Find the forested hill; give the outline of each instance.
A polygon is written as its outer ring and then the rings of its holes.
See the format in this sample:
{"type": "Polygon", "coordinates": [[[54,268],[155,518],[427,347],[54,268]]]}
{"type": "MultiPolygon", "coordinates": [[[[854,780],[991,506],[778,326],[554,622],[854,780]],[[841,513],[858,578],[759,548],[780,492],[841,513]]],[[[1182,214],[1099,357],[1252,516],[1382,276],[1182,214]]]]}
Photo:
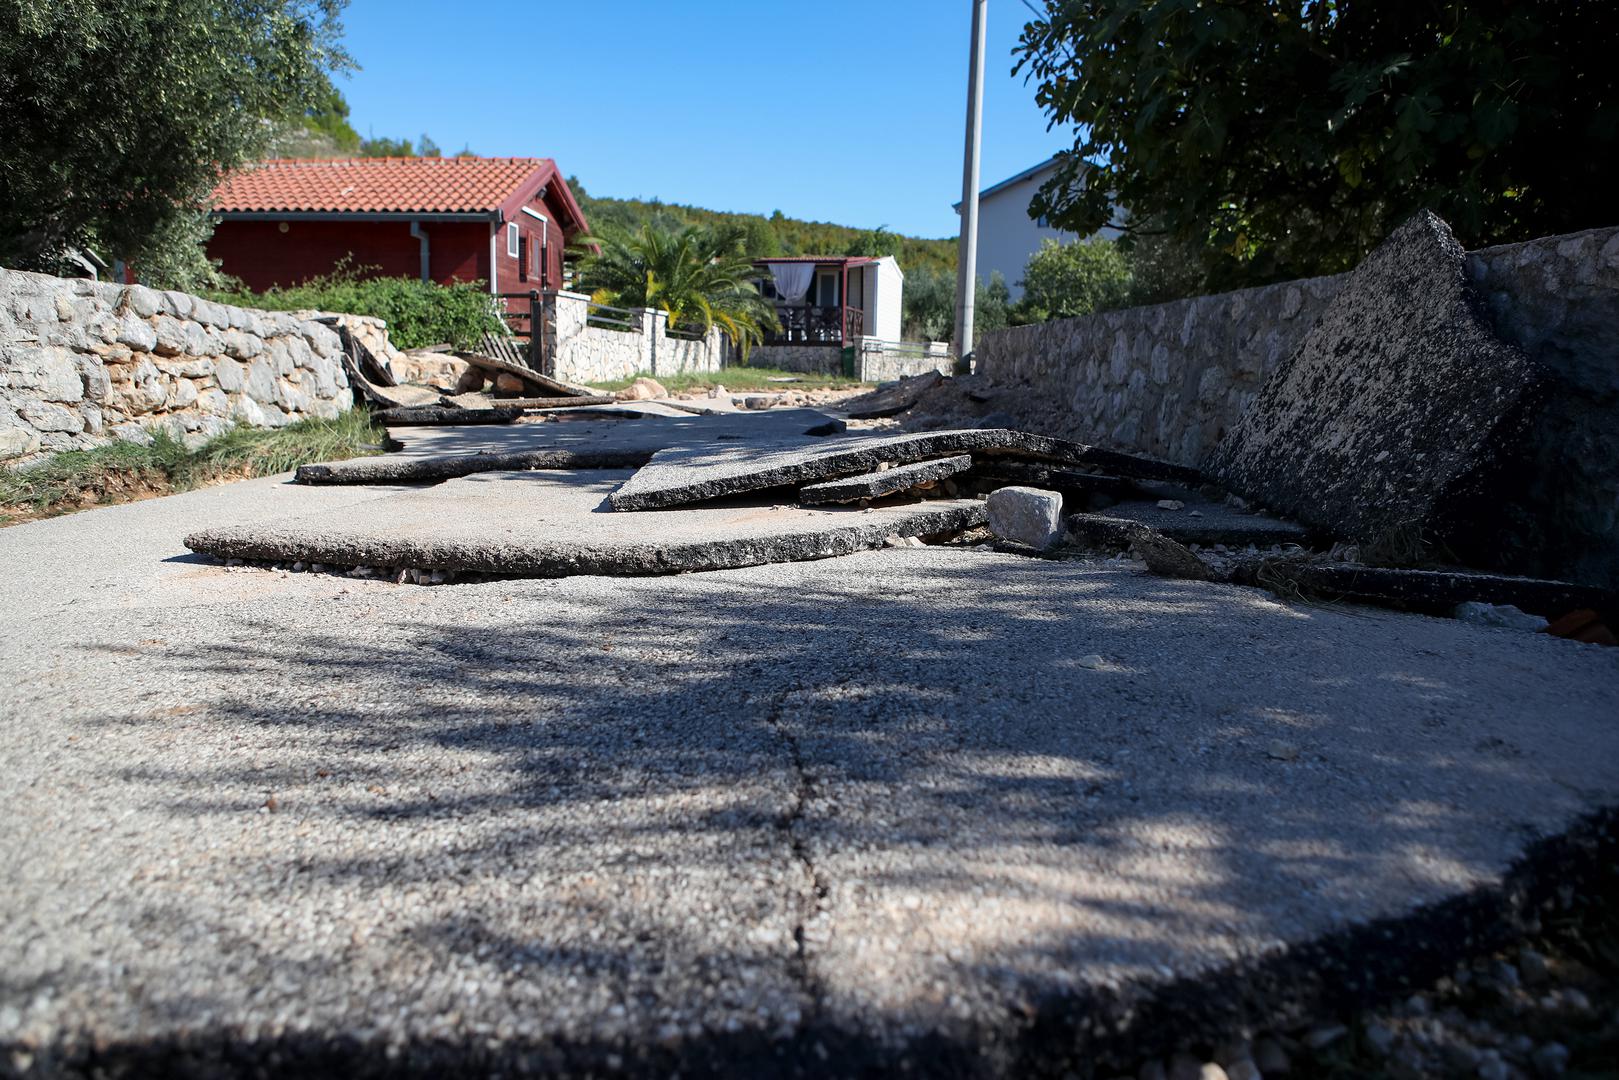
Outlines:
{"type": "Polygon", "coordinates": [[[864,253],[892,252],[907,275],[916,269],[954,273],[957,260],[957,240],[916,238],[828,223],[806,221],[783,216],[779,211],[769,216],[712,210],[656,201],[591,196],[575,176],[567,180],[594,230],[612,227],[636,229],[646,222],[660,218],[686,224],[739,226],[746,231],[748,253],[756,257],[864,253]]]}

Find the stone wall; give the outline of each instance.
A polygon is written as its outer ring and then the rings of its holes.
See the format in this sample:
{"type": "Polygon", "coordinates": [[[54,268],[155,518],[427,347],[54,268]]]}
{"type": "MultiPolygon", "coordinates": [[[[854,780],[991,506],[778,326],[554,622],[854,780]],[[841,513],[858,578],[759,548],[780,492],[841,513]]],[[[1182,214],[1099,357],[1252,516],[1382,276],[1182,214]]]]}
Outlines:
{"type": "Polygon", "coordinates": [[[953,370],[954,360],[947,342],[930,342],[924,343],[892,342],[870,337],[863,337],[858,340],[858,363],[857,374],[862,381],[880,383],[936,371],[947,375],[953,370]]]}
{"type": "Polygon", "coordinates": [[[1141,451],[1196,466],[1248,405],[1264,378],[1291,352],[1344,281],[1342,275],[1290,282],[1175,302],[1013,328],[985,334],[975,350],[975,370],[994,383],[1029,385],[1043,402],[1055,402],[1070,415],[1066,433],[1076,438],[1141,451]]]}
{"type": "MultiPolygon", "coordinates": [[[[984,334],[974,360],[998,409],[1010,410],[1019,422],[1046,433],[1155,455],[1197,466],[1247,407],[1262,382],[1295,347],[1343,285],[1344,277],[1334,275],[984,334]]],[[[1496,331],[1550,370],[1550,385],[1515,459],[1492,487],[1502,528],[1489,539],[1500,551],[1467,553],[1477,563],[1619,587],[1619,332],[1619,228],[1606,228],[1469,252],[1466,265],[1474,290],[1496,331]]]]}
{"type": "Polygon", "coordinates": [[[181,293],[0,269],[0,460],[16,461],[40,454],[95,446],[120,438],[144,442],[156,426],[196,443],[240,422],[255,426],[281,426],[303,417],[331,417],[352,406],[337,333],[321,323],[294,315],[235,308],[181,293]]]}
{"type": "Polygon", "coordinates": [[[1518,494],[1510,500],[1498,500],[1493,508],[1504,520],[1505,543],[1518,547],[1501,553],[1502,560],[1533,572],[1619,588],[1619,228],[1608,228],[1472,252],[1468,272],[1498,334],[1518,345],[1555,374],[1505,485],[1518,494]]]}
{"type": "Polygon", "coordinates": [[[716,327],[703,338],[694,340],[667,335],[667,312],[649,308],[636,312],[639,330],[621,330],[589,325],[590,298],[583,294],[560,291],[546,296],[547,320],[551,335],[552,376],[564,381],[583,384],[621,380],[645,374],[664,376],[687,372],[717,371],[724,365],[724,338],[716,327]]]}

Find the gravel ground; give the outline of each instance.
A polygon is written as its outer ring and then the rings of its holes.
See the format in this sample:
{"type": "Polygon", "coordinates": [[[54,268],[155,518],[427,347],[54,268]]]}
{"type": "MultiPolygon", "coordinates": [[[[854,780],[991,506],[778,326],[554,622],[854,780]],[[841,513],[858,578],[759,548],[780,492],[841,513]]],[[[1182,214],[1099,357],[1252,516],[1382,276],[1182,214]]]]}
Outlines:
{"type": "Polygon", "coordinates": [[[1155,579],[1117,563],[1036,560],[966,549],[893,549],[820,562],[661,578],[506,581],[437,588],[209,565],[185,555],[180,536],[197,527],[385,496],[389,488],[300,489],[258,481],[0,530],[9,617],[0,626],[0,708],[8,734],[0,843],[0,1067],[43,1074],[96,1068],[160,1074],[589,1071],[852,1072],[864,1067],[972,1074],[1089,1073],[1098,1054],[1129,1045],[1195,1046],[1215,1024],[1286,1028],[1355,986],[1319,973],[1336,958],[1380,975],[1379,991],[1403,999],[1472,930],[1444,903],[1490,891],[1538,837],[1560,832],[1619,792],[1619,651],[1421,617],[1284,604],[1251,589],[1155,579]]]}

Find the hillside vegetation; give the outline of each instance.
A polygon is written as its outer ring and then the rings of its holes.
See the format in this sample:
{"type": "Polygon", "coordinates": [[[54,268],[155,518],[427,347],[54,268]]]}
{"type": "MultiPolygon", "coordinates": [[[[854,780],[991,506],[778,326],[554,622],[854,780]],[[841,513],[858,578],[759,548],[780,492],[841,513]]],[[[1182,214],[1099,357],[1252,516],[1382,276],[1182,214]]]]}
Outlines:
{"type": "MultiPolygon", "coordinates": [[[[873,230],[785,217],[779,210],[771,215],[718,211],[655,200],[625,199],[591,196],[576,176],[567,180],[594,230],[613,229],[636,231],[646,222],[659,221],[681,225],[736,228],[745,232],[745,247],[750,258],[780,255],[842,255],[871,242],[873,230]]],[[[955,273],[957,258],[956,238],[926,239],[881,232],[882,246],[892,252],[908,277],[914,270],[955,273]]]]}

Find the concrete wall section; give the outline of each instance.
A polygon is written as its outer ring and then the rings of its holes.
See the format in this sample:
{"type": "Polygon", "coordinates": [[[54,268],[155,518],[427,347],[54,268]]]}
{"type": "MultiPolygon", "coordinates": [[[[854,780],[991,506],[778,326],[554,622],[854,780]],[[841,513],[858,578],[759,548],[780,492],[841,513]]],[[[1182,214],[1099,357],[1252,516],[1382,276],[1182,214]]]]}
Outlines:
{"type": "Polygon", "coordinates": [[[13,461],[44,453],[93,447],[120,438],[142,441],[156,425],[193,442],[221,433],[236,423],[275,427],[306,417],[333,417],[353,404],[335,330],[292,314],[229,307],[184,294],[0,269],[0,459],[13,461]]]}
{"type": "Polygon", "coordinates": [[[749,363],[754,366],[811,374],[835,374],[842,370],[842,348],[837,345],[788,344],[784,345],[760,345],[751,350],[749,363]]]}
{"type": "Polygon", "coordinates": [[[649,373],[655,376],[720,370],[725,358],[724,337],[716,327],[700,340],[667,335],[667,313],[651,308],[639,311],[640,330],[611,329],[588,324],[590,301],[585,294],[560,291],[546,296],[552,375],[564,381],[585,384],[622,380],[649,373]]]}

